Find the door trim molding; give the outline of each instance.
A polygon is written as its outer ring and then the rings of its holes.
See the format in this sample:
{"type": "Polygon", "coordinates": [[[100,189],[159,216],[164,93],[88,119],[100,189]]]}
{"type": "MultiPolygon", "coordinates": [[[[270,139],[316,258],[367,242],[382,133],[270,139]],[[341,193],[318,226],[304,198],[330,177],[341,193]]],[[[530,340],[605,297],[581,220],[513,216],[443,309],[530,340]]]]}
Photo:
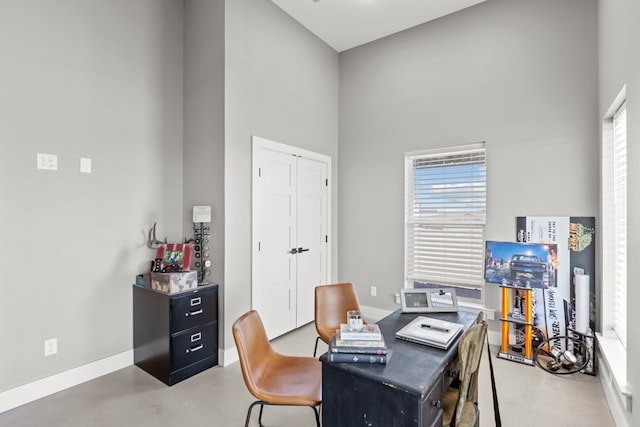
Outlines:
{"type": "Polygon", "coordinates": [[[256,165],[256,153],[260,150],[268,150],[292,155],[324,163],[327,165],[327,220],[326,228],[327,237],[326,274],[325,281],[329,284],[332,276],[332,247],[334,240],[334,236],[332,230],[332,188],[333,184],[332,175],[332,159],[330,156],[293,146],[281,143],[254,135],[252,137],[252,188],[251,193],[252,203],[251,222],[252,226],[251,233],[251,266],[252,270],[251,275],[251,299],[250,306],[254,308],[253,293],[254,274],[253,270],[254,264],[253,256],[256,249],[256,242],[254,234],[256,229],[255,217],[253,209],[256,203],[255,199],[256,195],[254,190],[255,184],[258,178],[258,168],[256,165]]]}

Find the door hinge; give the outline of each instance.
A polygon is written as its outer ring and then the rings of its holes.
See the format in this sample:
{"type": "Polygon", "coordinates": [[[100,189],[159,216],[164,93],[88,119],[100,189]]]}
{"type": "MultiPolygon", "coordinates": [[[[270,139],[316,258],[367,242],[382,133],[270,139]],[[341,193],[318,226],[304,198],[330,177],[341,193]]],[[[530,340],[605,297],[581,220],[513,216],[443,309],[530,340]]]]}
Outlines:
{"type": "Polygon", "coordinates": [[[261,251],[261,243],[259,240],[258,245],[258,251],[261,251]]]}
{"type": "Polygon", "coordinates": [[[325,186],[328,186],[328,179],[329,178],[325,179],[325,186]]]}
{"type": "Polygon", "coordinates": [[[328,235],[325,235],[325,243],[328,243],[328,235]]]}
{"type": "Polygon", "coordinates": [[[261,175],[261,168],[258,168],[258,176],[260,179],[261,175]]]}

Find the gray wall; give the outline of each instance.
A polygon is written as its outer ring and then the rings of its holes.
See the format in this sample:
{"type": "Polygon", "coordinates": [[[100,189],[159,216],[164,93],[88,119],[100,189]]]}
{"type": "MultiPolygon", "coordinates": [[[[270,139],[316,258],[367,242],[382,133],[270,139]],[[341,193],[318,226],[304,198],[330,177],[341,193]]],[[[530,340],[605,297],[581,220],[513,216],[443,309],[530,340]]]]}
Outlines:
{"type": "MultiPolygon", "coordinates": [[[[206,278],[207,281],[219,284],[219,301],[224,301],[224,123],[225,11],[224,0],[185,0],[184,51],[184,224],[184,236],[193,237],[192,207],[198,205],[210,205],[212,210],[212,221],[209,225],[211,234],[210,254],[212,263],[211,276],[206,278]]],[[[221,333],[224,323],[219,322],[221,333]]]]}
{"type": "Polygon", "coordinates": [[[2,1],[0,5],[0,148],[0,207],[1,268],[0,328],[4,351],[0,351],[0,392],[132,349],[131,288],[137,274],[146,270],[153,255],[145,246],[147,230],[157,221],[159,238],[182,239],[182,3],[171,0],[51,1],[46,0],[2,1]],[[36,170],[36,152],[58,154],[58,172],[36,170]],[[45,359],[43,341],[57,336],[59,353],[45,359]],[[85,175],[79,172],[80,156],[93,159],[93,172],[85,175]]]}
{"type": "MultiPolygon", "coordinates": [[[[338,142],[338,54],[268,0],[233,0],[226,3],[225,110],[225,272],[224,285],[226,297],[224,311],[225,349],[234,348],[231,332],[231,323],[251,307],[251,140],[253,135],[327,155],[333,158],[333,189],[332,236],[336,235],[337,216],[336,185],[338,142]]],[[[337,246],[335,240],[332,245],[333,265],[336,266],[337,246]]]]}
{"type": "MultiPolygon", "coordinates": [[[[640,171],[637,167],[640,161],[640,53],[636,44],[640,38],[640,27],[637,22],[640,15],[640,2],[628,0],[599,0],[598,4],[599,22],[599,119],[603,118],[606,112],[623,86],[627,84],[627,128],[628,150],[628,236],[640,236],[640,225],[637,220],[640,216],[640,171]]],[[[640,290],[634,283],[633,261],[640,259],[640,244],[637,239],[629,238],[627,252],[629,263],[627,296],[628,332],[627,355],[627,376],[629,389],[634,392],[634,404],[637,400],[637,391],[640,387],[640,368],[636,362],[640,356],[640,339],[634,326],[640,324],[640,311],[636,309],[635,302],[640,301],[640,290]]],[[[627,425],[632,426],[640,425],[640,411],[636,410],[632,413],[625,413],[627,425]]]]}
{"type": "MultiPolygon", "coordinates": [[[[460,12],[340,54],[340,116],[339,279],[354,281],[362,304],[386,309],[397,309],[393,296],[404,284],[403,211],[403,156],[405,152],[486,140],[488,173],[488,209],[485,239],[514,241],[515,216],[530,215],[596,216],[598,208],[598,149],[597,93],[597,34],[596,1],[572,0],[554,1],[490,0],[460,12]],[[377,297],[369,297],[369,286],[377,286],[377,297]]],[[[499,308],[498,287],[488,285],[487,306],[499,308]]]]}

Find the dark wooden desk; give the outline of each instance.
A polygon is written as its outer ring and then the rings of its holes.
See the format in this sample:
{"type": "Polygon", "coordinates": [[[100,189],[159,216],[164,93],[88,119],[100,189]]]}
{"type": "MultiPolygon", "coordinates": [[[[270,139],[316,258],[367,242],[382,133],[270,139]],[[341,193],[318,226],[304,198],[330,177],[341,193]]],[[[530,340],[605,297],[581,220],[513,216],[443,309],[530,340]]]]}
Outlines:
{"type": "MultiPolygon", "coordinates": [[[[388,347],[394,351],[387,365],[340,363],[328,363],[325,353],[320,359],[322,363],[322,425],[328,427],[371,427],[442,426],[441,398],[445,390],[457,374],[457,346],[459,339],[447,350],[443,350],[395,339],[395,333],[415,318],[417,314],[404,314],[398,310],[378,322],[388,347]]],[[[461,311],[457,313],[431,313],[423,315],[464,324],[466,331],[476,320],[476,313],[461,311]]]]}

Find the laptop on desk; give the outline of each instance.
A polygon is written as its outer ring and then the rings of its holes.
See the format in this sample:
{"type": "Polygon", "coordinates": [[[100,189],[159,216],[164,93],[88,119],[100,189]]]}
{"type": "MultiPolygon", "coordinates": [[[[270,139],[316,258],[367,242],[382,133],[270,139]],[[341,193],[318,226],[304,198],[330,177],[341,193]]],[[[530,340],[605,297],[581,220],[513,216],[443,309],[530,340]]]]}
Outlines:
{"type": "Polygon", "coordinates": [[[395,333],[395,337],[399,339],[442,349],[448,349],[451,344],[463,330],[464,325],[424,316],[417,316],[414,320],[395,333]]]}

